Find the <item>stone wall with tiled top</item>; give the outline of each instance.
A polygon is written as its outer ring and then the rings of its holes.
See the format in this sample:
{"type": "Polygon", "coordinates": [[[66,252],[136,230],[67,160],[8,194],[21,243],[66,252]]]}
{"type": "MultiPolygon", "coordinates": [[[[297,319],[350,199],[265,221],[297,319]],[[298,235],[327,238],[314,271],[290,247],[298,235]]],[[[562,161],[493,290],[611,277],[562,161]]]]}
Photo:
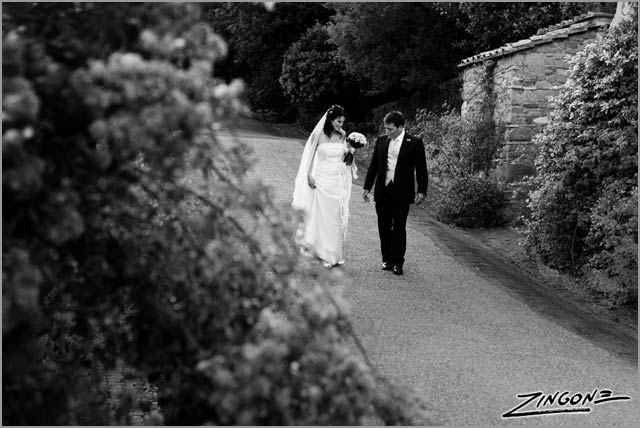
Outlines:
{"type": "Polygon", "coordinates": [[[549,98],[558,94],[560,89],[567,79],[570,58],[588,42],[602,35],[612,17],[610,14],[594,14],[581,20],[567,22],[565,26],[540,35],[469,58],[461,63],[463,83],[462,94],[462,116],[469,118],[486,113],[486,105],[491,103],[494,122],[505,128],[503,143],[494,161],[493,174],[508,190],[512,205],[508,216],[515,219],[523,208],[526,196],[522,191],[522,179],[535,173],[534,162],[537,155],[537,149],[532,141],[534,136],[542,131],[549,120],[550,105],[549,98]]]}

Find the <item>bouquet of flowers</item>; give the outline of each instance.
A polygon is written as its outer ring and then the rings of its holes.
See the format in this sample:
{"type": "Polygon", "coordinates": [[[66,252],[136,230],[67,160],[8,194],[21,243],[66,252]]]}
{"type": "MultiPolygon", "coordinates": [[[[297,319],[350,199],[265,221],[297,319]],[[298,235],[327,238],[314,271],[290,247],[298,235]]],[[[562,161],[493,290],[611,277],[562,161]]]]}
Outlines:
{"type": "Polygon", "coordinates": [[[344,156],[344,161],[347,165],[351,165],[353,161],[354,155],[355,150],[359,148],[365,147],[368,143],[367,138],[362,134],[357,132],[353,132],[348,135],[346,140],[349,146],[344,156]]]}

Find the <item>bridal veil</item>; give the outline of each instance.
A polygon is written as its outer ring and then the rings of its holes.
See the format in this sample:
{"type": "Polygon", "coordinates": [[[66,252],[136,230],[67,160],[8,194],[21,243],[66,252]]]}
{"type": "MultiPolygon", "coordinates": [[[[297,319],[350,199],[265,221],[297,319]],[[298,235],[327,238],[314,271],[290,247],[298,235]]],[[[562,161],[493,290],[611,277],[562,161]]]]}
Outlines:
{"type": "Polygon", "coordinates": [[[300,164],[295,181],[292,204],[294,208],[306,210],[312,190],[309,186],[307,176],[309,165],[314,154],[317,148],[320,137],[323,131],[323,127],[327,117],[326,111],[325,113],[316,125],[307,140],[303,152],[300,164]]]}

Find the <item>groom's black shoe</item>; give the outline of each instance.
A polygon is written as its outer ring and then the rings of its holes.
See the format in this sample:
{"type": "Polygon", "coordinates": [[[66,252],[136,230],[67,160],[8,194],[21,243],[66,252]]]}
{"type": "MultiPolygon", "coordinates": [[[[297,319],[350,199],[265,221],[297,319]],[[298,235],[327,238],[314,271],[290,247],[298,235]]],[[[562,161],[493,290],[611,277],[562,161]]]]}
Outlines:
{"type": "Polygon", "coordinates": [[[392,265],[387,262],[383,262],[382,265],[382,270],[389,271],[393,269],[392,265]]]}
{"type": "Polygon", "coordinates": [[[393,266],[393,274],[398,275],[403,275],[403,270],[401,266],[395,265],[397,266],[393,266]]]}

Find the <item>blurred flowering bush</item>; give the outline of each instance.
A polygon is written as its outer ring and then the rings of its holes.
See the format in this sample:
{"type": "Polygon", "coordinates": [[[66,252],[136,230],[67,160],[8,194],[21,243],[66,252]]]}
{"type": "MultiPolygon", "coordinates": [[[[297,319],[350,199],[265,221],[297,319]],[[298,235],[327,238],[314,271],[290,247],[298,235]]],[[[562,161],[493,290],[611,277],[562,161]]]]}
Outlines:
{"type": "Polygon", "coordinates": [[[601,40],[589,44],[573,58],[568,81],[556,99],[551,122],[537,139],[540,149],[536,164],[537,173],[529,205],[533,215],[528,223],[527,246],[546,263],[561,270],[584,274],[594,289],[604,293],[616,304],[637,302],[637,241],[638,71],[637,12],[632,21],[623,23],[610,31],[601,40]]]}
{"type": "Polygon", "coordinates": [[[127,407],[150,408],[134,395],[124,393],[118,410],[107,406],[108,389],[103,370],[126,364],[131,376],[157,385],[160,410],[149,422],[173,424],[352,425],[374,413],[390,424],[411,422],[420,412],[411,393],[380,378],[348,344],[349,323],[338,301],[321,285],[339,280],[313,268],[299,255],[293,239],[295,215],[274,205],[267,188],[244,175],[251,166],[248,148],[242,142],[217,139],[214,129],[244,108],[238,100],[241,82],[222,83],[211,78],[214,60],[226,52],[225,43],[200,21],[199,4],[130,3],[110,4],[74,3],[4,3],[3,10],[3,422],[7,424],[130,424],[127,407]],[[302,271],[315,277],[316,289],[302,287],[294,274],[302,271]]]}

